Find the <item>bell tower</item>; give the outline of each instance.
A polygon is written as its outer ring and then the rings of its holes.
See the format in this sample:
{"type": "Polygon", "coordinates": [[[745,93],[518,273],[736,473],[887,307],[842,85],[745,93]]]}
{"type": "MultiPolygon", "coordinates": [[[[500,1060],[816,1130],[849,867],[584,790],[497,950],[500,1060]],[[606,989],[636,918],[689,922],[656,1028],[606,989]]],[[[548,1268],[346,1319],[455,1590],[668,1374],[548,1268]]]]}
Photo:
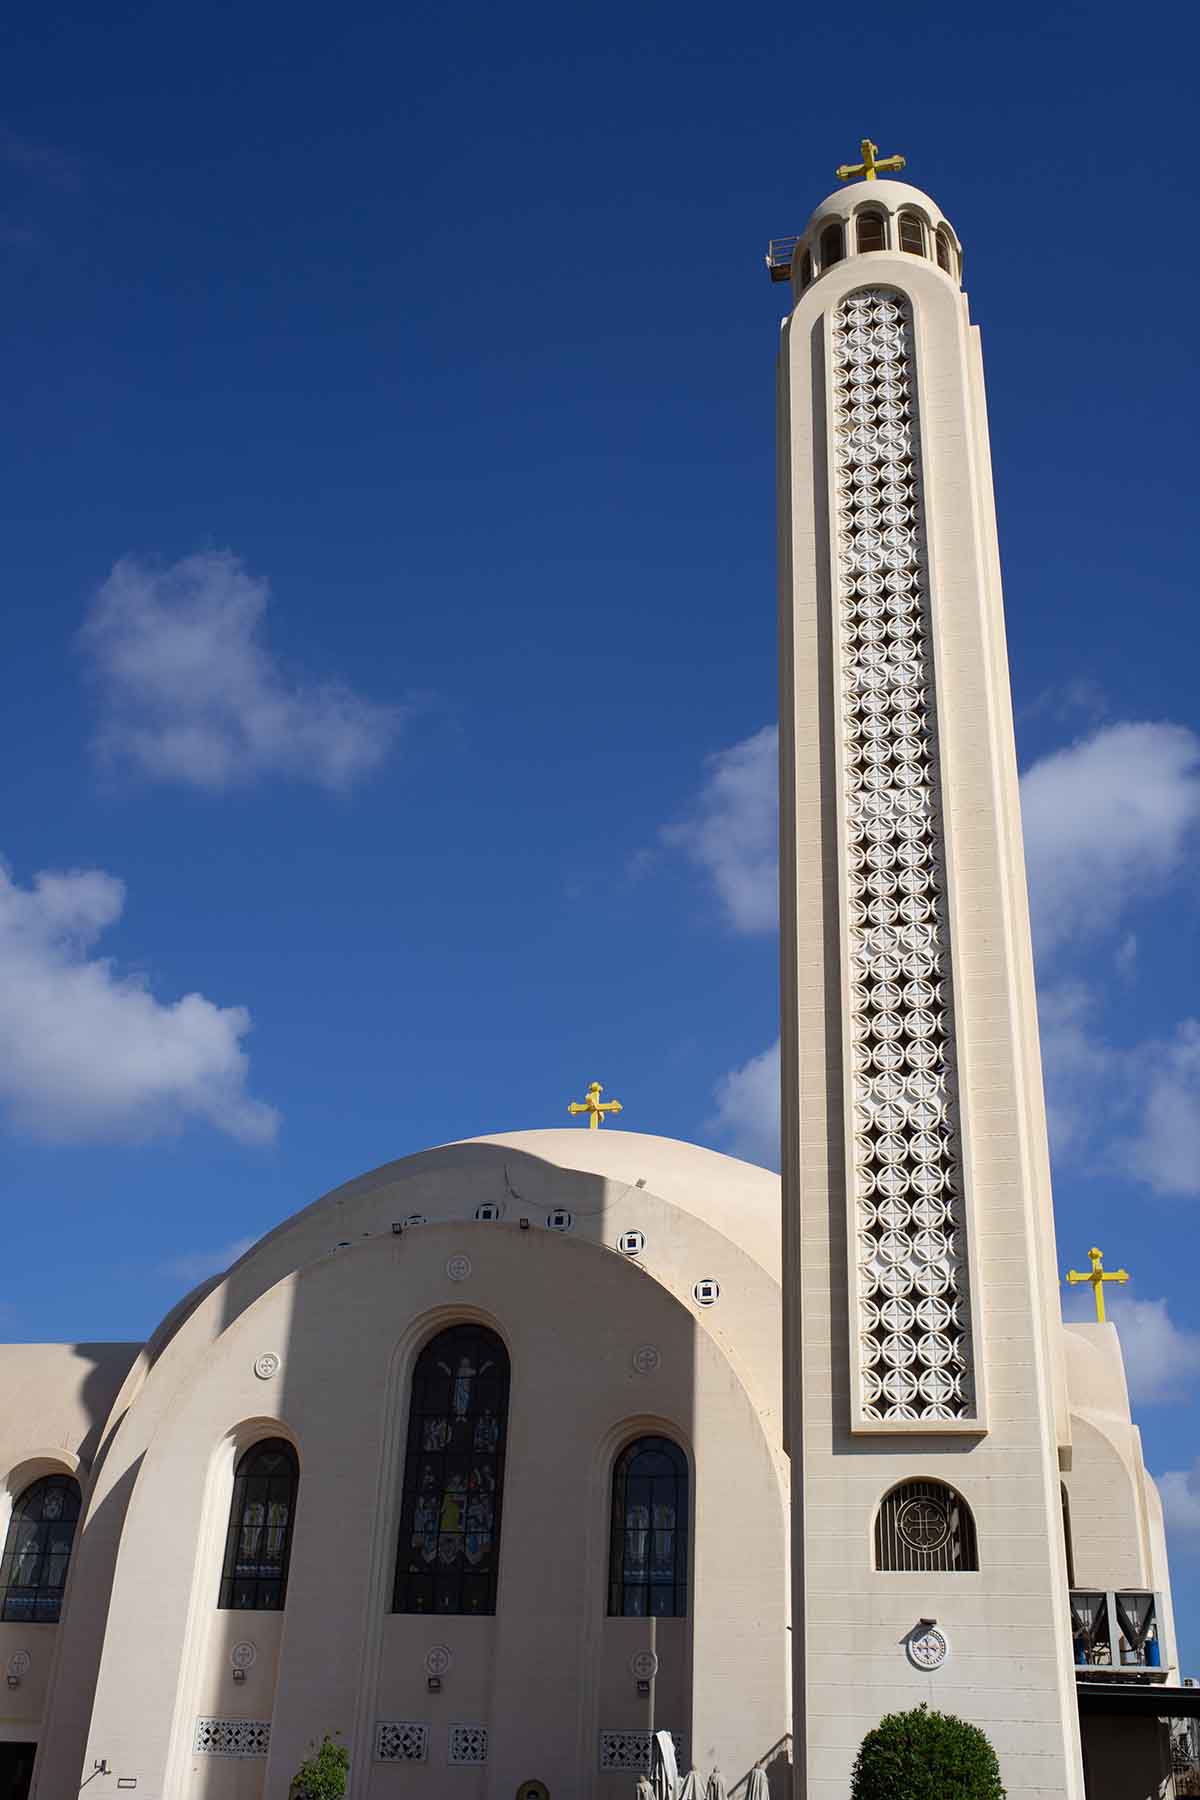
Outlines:
{"type": "Polygon", "coordinates": [[[785,1391],[792,1468],[796,1791],[807,1800],[844,1800],[857,1745],[883,1714],[926,1702],[979,1724],[995,1745],[1009,1792],[1075,1800],[1083,1794],[1059,1479],[1069,1453],[1064,1377],[1056,1348],[1057,1278],[1028,912],[981,353],[962,289],[960,239],[926,193],[879,173],[904,166],[869,142],[799,238],[773,242],[767,267],[792,290],[779,357],[779,554],[785,1391]]]}

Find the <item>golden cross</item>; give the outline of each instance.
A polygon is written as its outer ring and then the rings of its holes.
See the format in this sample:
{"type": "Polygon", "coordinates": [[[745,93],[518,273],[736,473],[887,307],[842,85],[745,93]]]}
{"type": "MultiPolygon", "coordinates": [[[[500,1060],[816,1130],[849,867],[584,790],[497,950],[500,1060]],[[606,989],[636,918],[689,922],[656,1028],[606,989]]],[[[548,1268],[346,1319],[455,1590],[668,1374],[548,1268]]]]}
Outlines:
{"type": "Polygon", "coordinates": [[[845,181],[861,177],[867,180],[876,180],[878,172],[898,171],[905,167],[907,161],[901,154],[878,160],[878,146],[869,139],[862,139],[861,144],[862,163],[855,165],[841,164],[836,171],[837,179],[845,181]]]}
{"type": "Polygon", "coordinates": [[[1089,1252],[1091,1271],[1087,1273],[1068,1270],[1065,1278],[1069,1284],[1090,1283],[1093,1287],[1098,1322],[1106,1322],[1103,1288],[1103,1283],[1111,1281],[1123,1283],[1130,1279],[1129,1272],[1123,1269],[1106,1273],[1102,1266],[1102,1251],[1094,1246],[1089,1252]]]}
{"type": "Polygon", "coordinates": [[[573,1115],[584,1113],[588,1115],[589,1129],[595,1129],[604,1122],[605,1115],[618,1113],[623,1109],[620,1101],[601,1102],[600,1095],[603,1090],[599,1082],[594,1081],[589,1087],[584,1101],[568,1103],[568,1111],[573,1115]]]}

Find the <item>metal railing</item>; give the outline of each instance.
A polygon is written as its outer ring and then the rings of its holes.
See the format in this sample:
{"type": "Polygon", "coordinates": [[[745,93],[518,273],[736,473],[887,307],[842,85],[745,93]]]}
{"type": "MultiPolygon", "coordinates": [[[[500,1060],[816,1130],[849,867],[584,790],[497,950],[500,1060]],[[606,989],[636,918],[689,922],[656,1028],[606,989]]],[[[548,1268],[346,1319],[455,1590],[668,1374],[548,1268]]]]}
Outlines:
{"type": "Polygon", "coordinates": [[[790,279],[793,259],[799,235],[795,234],[769,240],[765,260],[772,282],[779,282],[790,279]]]}

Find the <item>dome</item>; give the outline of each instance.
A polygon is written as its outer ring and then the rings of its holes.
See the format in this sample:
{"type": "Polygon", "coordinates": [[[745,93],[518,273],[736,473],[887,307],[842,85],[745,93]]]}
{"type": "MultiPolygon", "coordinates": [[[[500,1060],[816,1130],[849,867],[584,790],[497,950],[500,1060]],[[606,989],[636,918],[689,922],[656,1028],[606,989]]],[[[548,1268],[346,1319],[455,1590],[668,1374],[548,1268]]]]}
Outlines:
{"type": "Polygon", "coordinates": [[[873,181],[856,181],[845,184],[826,197],[814,211],[802,235],[807,236],[833,219],[847,220],[858,211],[872,203],[892,214],[908,206],[922,213],[931,228],[950,223],[935,202],[923,191],[905,182],[878,178],[873,181]]]}

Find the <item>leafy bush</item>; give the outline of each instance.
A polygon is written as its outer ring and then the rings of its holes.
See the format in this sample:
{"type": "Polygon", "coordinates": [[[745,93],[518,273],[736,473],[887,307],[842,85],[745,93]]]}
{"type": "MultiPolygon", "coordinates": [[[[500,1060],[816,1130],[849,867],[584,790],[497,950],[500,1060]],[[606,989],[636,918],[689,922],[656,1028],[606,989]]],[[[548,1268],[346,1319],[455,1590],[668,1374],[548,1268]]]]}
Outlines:
{"type": "Polygon", "coordinates": [[[1006,1800],[995,1753],[986,1735],[971,1723],[921,1706],[908,1712],[888,1715],[864,1739],[852,1771],[851,1800],[1006,1800]]]}
{"type": "Polygon", "coordinates": [[[319,1748],[302,1764],[293,1781],[291,1791],[292,1800],[343,1800],[350,1763],[349,1751],[342,1745],[335,1744],[330,1735],[326,1733],[319,1748]]]}

